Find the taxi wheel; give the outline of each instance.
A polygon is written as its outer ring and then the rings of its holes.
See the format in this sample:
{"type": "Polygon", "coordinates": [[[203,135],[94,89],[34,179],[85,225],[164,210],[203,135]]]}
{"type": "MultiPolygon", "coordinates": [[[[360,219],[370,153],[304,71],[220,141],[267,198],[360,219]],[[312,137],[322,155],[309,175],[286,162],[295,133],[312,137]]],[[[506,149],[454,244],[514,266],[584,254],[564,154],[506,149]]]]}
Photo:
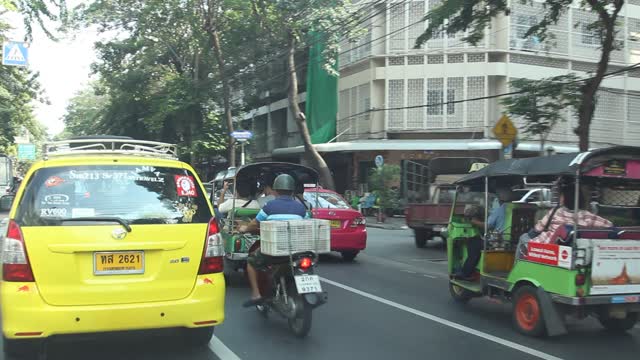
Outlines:
{"type": "Polygon", "coordinates": [[[4,353],[10,356],[22,359],[34,358],[42,348],[42,340],[31,339],[25,340],[19,340],[9,339],[3,336],[3,347],[4,353]]]}
{"type": "Polygon", "coordinates": [[[345,252],[341,252],[342,257],[345,262],[351,262],[355,259],[359,252],[360,251],[343,251],[345,252]]]}
{"type": "Polygon", "coordinates": [[[198,347],[199,346],[206,346],[210,341],[213,336],[214,332],[214,327],[203,327],[201,328],[187,328],[184,334],[184,338],[187,343],[192,346],[198,347]]]}
{"type": "Polygon", "coordinates": [[[604,328],[608,331],[616,333],[622,333],[627,331],[633,328],[638,321],[639,313],[635,312],[633,313],[627,313],[626,317],[621,319],[605,316],[599,317],[599,321],[604,328]]]}
{"type": "Polygon", "coordinates": [[[451,282],[450,281],[449,286],[450,293],[453,299],[457,302],[463,304],[467,303],[472,297],[473,299],[473,294],[468,290],[462,287],[451,282]]]}
{"type": "Polygon", "coordinates": [[[517,289],[513,297],[514,301],[512,319],[514,325],[519,332],[525,335],[537,337],[544,335],[545,328],[544,319],[542,313],[542,307],[536,293],[536,288],[528,284],[517,289]]]}

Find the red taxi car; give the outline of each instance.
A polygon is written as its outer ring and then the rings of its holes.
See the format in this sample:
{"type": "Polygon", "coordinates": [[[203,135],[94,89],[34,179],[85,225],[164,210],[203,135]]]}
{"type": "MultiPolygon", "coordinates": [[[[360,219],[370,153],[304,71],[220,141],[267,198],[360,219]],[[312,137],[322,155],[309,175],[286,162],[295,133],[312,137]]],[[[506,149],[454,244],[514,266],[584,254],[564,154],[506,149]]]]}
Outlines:
{"type": "Polygon", "coordinates": [[[331,250],[341,253],[344,261],[352,261],[360,251],[365,249],[367,236],[365,217],[359,212],[351,208],[348,204],[340,195],[333,191],[321,188],[305,188],[304,199],[312,205],[314,218],[329,220],[331,221],[331,250]]]}

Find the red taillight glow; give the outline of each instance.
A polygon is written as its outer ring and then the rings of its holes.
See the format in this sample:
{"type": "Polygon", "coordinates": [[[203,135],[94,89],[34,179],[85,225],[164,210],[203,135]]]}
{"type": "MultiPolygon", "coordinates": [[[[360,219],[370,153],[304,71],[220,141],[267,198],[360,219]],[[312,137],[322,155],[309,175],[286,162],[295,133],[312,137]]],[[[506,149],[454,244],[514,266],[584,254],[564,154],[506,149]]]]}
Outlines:
{"type": "Polygon", "coordinates": [[[577,286],[581,286],[585,284],[586,282],[586,278],[585,274],[579,273],[581,274],[577,274],[575,278],[575,283],[577,286]]]}
{"type": "Polygon", "coordinates": [[[302,270],[306,270],[312,266],[312,262],[311,258],[305,257],[300,260],[300,265],[299,265],[302,270]]]}
{"type": "Polygon", "coordinates": [[[8,224],[8,228],[6,236],[3,242],[2,256],[3,272],[3,280],[13,282],[33,282],[34,278],[27,254],[23,236],[21,231],[19,225],[12,220],[10,220],[8,224]]]}
{"type": "Polygon", "coordinates": [[[219,228],[216,220],[212,218],[209,223],[207,236],[205,240],[205,245],[199,271],[199,275],[215,273],[219,273],[223,271],[223,262],[224,248],[221,235],[219,233],[219,228]]]}

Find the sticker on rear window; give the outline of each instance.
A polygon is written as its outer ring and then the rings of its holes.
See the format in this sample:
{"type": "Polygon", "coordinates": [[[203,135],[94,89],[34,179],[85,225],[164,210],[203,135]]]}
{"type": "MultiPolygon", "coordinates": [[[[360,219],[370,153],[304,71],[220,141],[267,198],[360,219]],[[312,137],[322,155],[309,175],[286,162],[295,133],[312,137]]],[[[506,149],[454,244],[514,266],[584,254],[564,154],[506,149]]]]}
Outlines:
{"type": "Polygon", "coordinates": [[[65,182],[64,179],[61,178],[57,176],[51,176],[45,181],[45,185],[47,188],[59,186],[65,182]]]}
{"type": "Polygon", "coordinates": [[[196,204],[178,204],[176,207],[181,214],[183,215],[182,222],[187,223],[191,223],[193,220],[193,216],[196,214],[198,207],[196,204]]]}
{"type": "Polygon", "coordinates": [[[90,217],[94,217],[95,215],[95,209],[91,208],[73,208],[71,217],[73,218],[90,217]]]}
{"type": "Polygon", "coordinates": [[[64,194],[51,194],[53,195],[48,195],[44,197],[43,201],[41,203],[44,205],[69,205],[69,196],[64,194]]]}
{"type": "Polygon", "coordinates": [[[175,179],[177,190],[178,196],[197,197],[197,195],[194,178],[192,176],[180,175],[175,175],[175,179]]]}
{"type": "Polygon", "coordinates": [[[67,208],[42,208],[40,211],[40,217],[44,218],[51,217],[57,217],[55,218],[62,217],[66,217],[67,212],[67,208]]]}

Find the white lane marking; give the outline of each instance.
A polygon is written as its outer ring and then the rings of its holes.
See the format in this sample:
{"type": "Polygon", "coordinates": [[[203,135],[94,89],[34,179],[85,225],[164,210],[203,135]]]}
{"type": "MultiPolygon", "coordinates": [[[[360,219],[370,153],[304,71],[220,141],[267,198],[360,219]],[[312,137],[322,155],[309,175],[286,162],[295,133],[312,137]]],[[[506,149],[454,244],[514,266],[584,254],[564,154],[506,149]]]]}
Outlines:
{"type": "Polygon", "coordinates": [[[210,341],[208,345],[211,351],[222,360],[242,360],[214,335],[210,341]]]}
{"type": "Polygon", "coordinates": [[[562,360],[561,358],[515,343],[511,341],[500,338],[481,331],[473,329],[463,325],[417,310],[406,306],[377,296],[325,278],[320,279],[329,284],[343,289],[368,298],[370,299],[413,314],[418,316],[441,324],[482,338],[515,350],[523,352],[541,359],[550,360],[562,360]]]}
{"type": "Polygon", "coordinates": [[[437,277],[432,275],[423,274],[424,277],[427,277],[433,279],[437,279],[437,277]]]}

